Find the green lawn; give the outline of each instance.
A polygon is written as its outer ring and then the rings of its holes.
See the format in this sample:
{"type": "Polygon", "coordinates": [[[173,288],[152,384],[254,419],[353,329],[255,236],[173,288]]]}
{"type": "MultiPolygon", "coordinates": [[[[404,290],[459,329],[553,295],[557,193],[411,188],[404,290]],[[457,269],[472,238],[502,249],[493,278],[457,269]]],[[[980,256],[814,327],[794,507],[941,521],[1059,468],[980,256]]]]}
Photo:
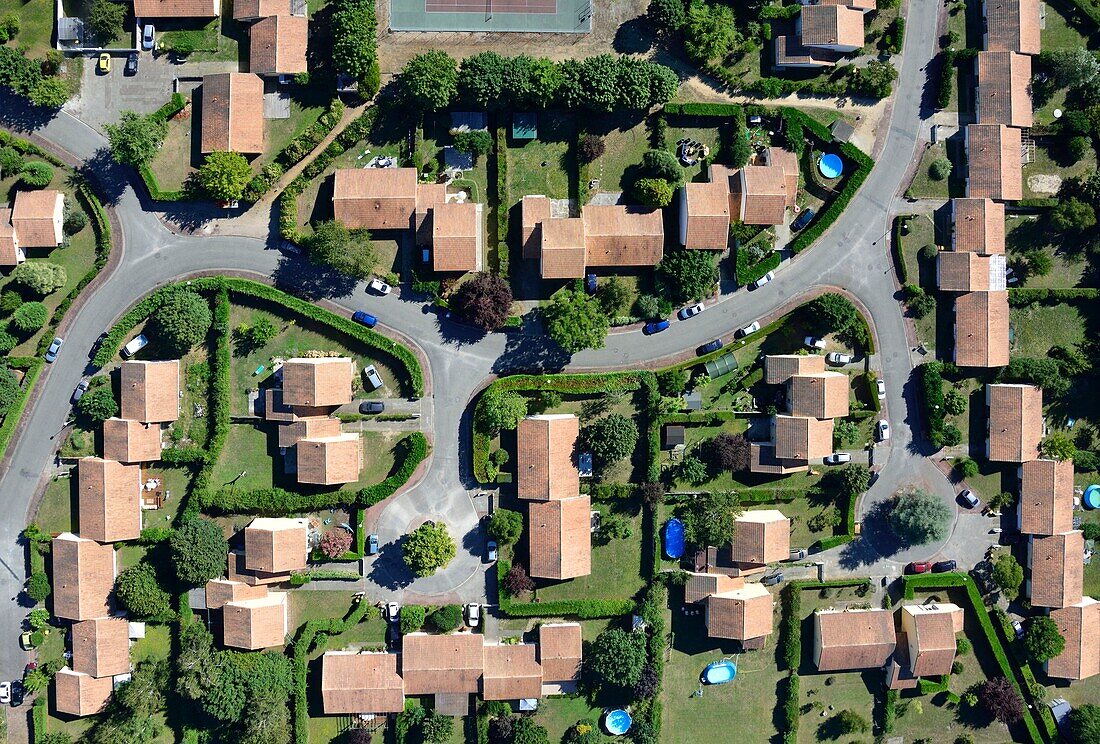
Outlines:
{"type": "Polygon", "coordinates": [[[1050,229],[1043,219],[1033,216],[1008,216],[1006,220],[1006,247],[1007,259],[1010,265],[1021,261],[1026,253],[1037,248],[1043,250],[1053,258],[1053,268],[1047,276],[1028,275],[1022,286],[1040,288],[1062,288],[1080,286],[1089,263],[1082,251],[1068,252],[1057,241],[1053,241],[1050,229]]]}
{"type": "Polygon", "coordinates": [[[34,520],[46,532],[51,534],[70,531],[76,519],[74,495],[75,489],[72,478],[63,477],[53,479],[48,483],[34,520]]]}
{"type": "Polygon", "coordinates": [[[577,179],[576,156],[572,150],[576,135],[572,116],[540,113],[538,120],[538,139],[524,141],[507,138],[509,206],[516,204],[526,195],[540,194],[555,199],[567,199],[574,193],[571,188],[577,179]]]}
{"type": "Polygon", "coordinates": [[[179,445],[205,447],[207,442],[210,405],[209,393],[210,369],[208,362],[208,347],[204,344],[191,349],[180,361],[183,380],[179,419],[173,423],[168,435],[170,441],[179,445]]]}
{"type": "Polygon", "coordinates": [[[634,117],[621,116],[604,118],[588,125],[588,132],[602,137],[605,148],[604,153],[588,166],[589,179],[599,179],[599,191],[613,192],[628,189],[630,179],[624,177],[631,168],[641,163],[644,153],[650,149],[650,133],[645,121],[635,121],[634,117]]]}
{"type": "MultiPolygon", "coordinates": [[[[322,590],[298,589],[289,593],[288,628],[295,631],[303,624],[312,619],[344,618],[352,607],[354,591],[322,590]]],[[[334,650],[338,646],[331,646],[334,650]]]]}
{"type": "Polygon", "coordinates": [[[546,697],[539,701],[539,707],[534,717],[536,723],[546,728],[551,743],[560,742],[565,732],[579,720],[588,719],[599,721],[602,714],[602,709],[590,707],[586,698],[580,694],[569,696],[552,696],[546,697]]]}
{"type": "Polygon", "coordinates": [[[147,623],[145,627],[146,634],[145,638],[135,641],[131,649],[131,656],[135,665],[149,659],[162,658],[166,659],[170,656],[172,644],[171,639],[171,631],[168,625],[153,625],[147,623]]]}
{"type": "Polygon", "coordinates": [[[947,152],[943,143],[938,143],[925,150],[906,194],[913,198],[941,199],[945,200],[950,197],[949,179],[937,180],[931,176],[931,167],[935,161],[947,157],[947,152]]]}
{"type": "Polygon", "coordinates": [[[1051,138],[1037,141],[1032,149],[1032,161],[1023,165],[1023,198],[1049,198],[1055,196],[1062,181],[1071,178],[1087,175],[1095,171],[1097,162],[1095,152],[1091,150],[1078,162],[1072,164],[1063,151],[1065,138],[1051,138]]]}
{"type": "Polygon", "coordinates": [[[263,428],[249,424],[233,424],[230,428],[229,434],[221,456],[211,475],[210,484],[215,489],[232,487],[243,490],[267,488],[272,488],[274,481],[274,469],[278,467],[281,474],[282,464],[271,453],[272,448],[269,444],[270,435],[263,428]]]}
{"type": "MultiPolygon", "coordinates": [[[[704,117],[678,116],[665,116],[667,124],[665,135],[668,150],[674,155],[676,154],[676,143],[682,139],[692,140],[701,143],[710,149],[709,158],[715,162],[729,162],[729,143],[732,137],[732,129],[727,120],[704,117]]],[[[694,165],[688,168],[683,168],[683,180],[704,182],[709,180],[708,169],[699,165],[694,165]]]]}
{"type": "Polygon", "coordinates": [[[246,43],[247,31],[247,24],[234,20],[232,12],[232,0],[222,0],[220,16],[205,24],[186,20],[164,23],[164,31],[158,27],[158,44],[160,48],[174,51],[185,56],[190,61],[207,61],[212,60],[237,61],[239,56],[239,47],[242,42],[246,43]]]}
{"type": "Polygon", "coordinates": [[[44,57],[45,53],[52,48],[51,40],[54,28],[55,4],[52,0],[0,0],[0,17],[12,14],[19,18],[19,29],[14,44],[27,47],[27,56],[38,58],[44,57]]]}
{"type": "Polygon", "coordinates": [[[1077,306],[1066,304],[1050,306],[1039,306],[1010,309],[1010,326],[1013,333],[1011,348],[1012,353],[1024,356],[1035,357],[1044,357],[1051,347],[1059,345],[1070,346],[1082,342],[1086,336],[1087,318],[1077,306]]]}
{"type": "MultiPolygon", "coordinates": [[[[1100,559],[1095,558],[1084,569],[1084,587],[1083,591],[1085,595],[1100,599],[1100,559]]],[[[1100,510],[1079,511],[1083,523],[1100,523],[1100,510]]],[[[1079,487],[1098,482],[1095,473],[1090,473],[1081,478],[1078,483],[1079,487]]]]}
{"type": "Polygon", "coordinates": [[[197,147],[192,146],[192,131],[196,123],[193,117],[182,117],[177,115],[168,121],[168,133],[162,146],[150,163],[150,167],[162,191],[176,191],[182,189],[198,163],[197,147]]]}
{"type": "MultiPolygon", "coordinates": [[[[1041,46],[1044,51],[1079,48],[1083,46],[1093,49],[1097,49],[1097,35],[1090,32],[1090,21],[1067,0],[1051,0],[1045,3],[1045,22],[1041,31],[1041,46]]],[[[1035,113],[1035,126],[1051,126],[1054,122],[1053,112],[1057,107],[1065,110],[1067,90],[1059,90],[1046,102],[1036,102],[1035,113]]]]}

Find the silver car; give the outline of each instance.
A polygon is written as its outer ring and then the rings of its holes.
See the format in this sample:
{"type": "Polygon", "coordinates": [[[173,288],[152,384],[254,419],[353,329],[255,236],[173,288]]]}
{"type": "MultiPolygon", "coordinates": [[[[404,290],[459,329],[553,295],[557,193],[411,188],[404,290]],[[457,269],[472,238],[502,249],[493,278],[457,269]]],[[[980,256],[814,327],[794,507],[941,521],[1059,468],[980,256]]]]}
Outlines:
{"type": "Polygon", "coordinates": [[[143,29],[142,34],[142,49],[148,51],[153,50],[155,43],[155,28],[153,24],[146,24],[143,29]]]}
{"type": "Polygon", "coordinates": [[[75,389],[71,399],[71,402],[75,404],[81,399],[90,386],[90,379],[87,377],[83,377],[79,382],[75,389]]]}

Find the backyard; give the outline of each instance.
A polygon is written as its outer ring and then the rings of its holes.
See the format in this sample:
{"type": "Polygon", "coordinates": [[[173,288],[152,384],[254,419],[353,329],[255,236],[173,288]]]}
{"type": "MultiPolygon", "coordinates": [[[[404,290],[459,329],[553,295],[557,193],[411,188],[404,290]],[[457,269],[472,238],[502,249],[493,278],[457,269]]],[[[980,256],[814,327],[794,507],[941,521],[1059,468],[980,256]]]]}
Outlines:
{"type": "Polygon", "coordinates": [[[191,61],[208,61],[215,60],[237,62],[239,54],[239,46],[244,45],[247,51],[247,24],[233,19],[232,0],[222,0],[220,15],[207,23],[186,19],[171,21],[160,20],[157,25],[159,33],[158,47],[191,61]]]}
{"type": "MultiPolygon", "coordinates": [[[[1068,0],[1048,0],[1045,4],[1044,23],[1041,28],[1040,37],[1041,46],[1044,51],[1059,49],[1071,49],[1083,47],[1093,49],[1097,47],[1096,35],[1090,27],[1090,21],[1074,8],[1068,0]]],[[[1055,109],[1066,109],[1067,89],[1057,90],[1049,100],[1035,102],[1035,126],[1052,126],[1055,121],[1053,114],[1055,109]]]]}
{"type": "Polygon", "coordinates": [[[587,125],[586,130],[589,134],[600,136],[604,144],[604,153],[587,166],[588,178],[600,182],[595,191],[605,192],[625,191],[631,184],[629,178],[625,177],[633,167],[641,163],[645,152],[650,149],[650,133],[645,120],[637,121],[635,117],[617,116],[608,116],[587,125]]]}
{"type": "Polygon", "coordinates": [[[1089,268],[1089,262],[1083,247],[1075,247],[1052,239],[1051,229],[1044,218],[1037,216],[1014,215],[1006,218],[1006,253],[1008,264],[1016,266],[1026,262],[1026,254],[1035,250],[1041,250],[1052,258],[1052,269],[1043,277],[1024,270],[1022,286],[1033,288],[1066,288],[1087,285],[1085,275],[1089,268]]]}
{"type": "Polygon", "coordinates": [[[1035,139],[1034,145],[1030,148],[1031,160],[1023,164],[1023,199],[1050,198],[1057,194],[1062,182],[1070,178],[1083,177],[1096,171],[1097,161],[1094,149],[1089,148],[1085,156],[1076,162],[1065,152],[1068,137],[1046,137],[1035,139]]]}
{"type": "Polygon", "coordinates": [[[27,56],[38,58],[44,57],[45,53],[52,48],[52,35],[54,30],[55,2],[51,0],[0,0],[0,16],[14,15],[19,18],[19,30],[15,40],[16,44],[27,46],[27,56]]]}
{"type": "MultiPolygon", "coordinates": [[[[941,199],[945,200],[953,196],[962,196],[961,192],[952,194],[951,185],[957,178],[938,178],[938,173],[934,175],[934,164],[945,159],[950,163],[946,146],[942,141],[928,147],[922,155],[910,185],[906,193],[907,197],[922,199],[941,199]]],[[[955,168],[948,168],[947,172],[953,174],[955,168]]]]}
{"type": "Polygon", "coordinates": [[[576,155],[574,144],[576,137],[573,116],[566,114],[540,114],[538,120],[538,131],[536,139],[522,140],[508,136],[507,163],[509,206],[516,204],[526,195],[543,195],[553,199],[566,199],[575,195],[574,186],[577,179],[576,155]]]}

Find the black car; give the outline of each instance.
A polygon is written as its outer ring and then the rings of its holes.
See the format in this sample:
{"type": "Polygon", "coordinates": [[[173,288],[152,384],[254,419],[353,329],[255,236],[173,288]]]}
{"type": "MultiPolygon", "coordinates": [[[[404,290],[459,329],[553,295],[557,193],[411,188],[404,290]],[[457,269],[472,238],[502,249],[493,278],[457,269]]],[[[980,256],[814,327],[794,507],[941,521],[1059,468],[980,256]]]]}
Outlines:
{"type": "Polygon", "coordinates": [[[792,231],[798,231],[806,227],[816,214],[813,209],[805,209],[792,223],[790,227],[792,231]]]}
{"type": "Polygon", "coordinates": [[[716,339],[699,347],[697,351],[700,356],[722,349],[724,345],[721,339],[716,339]]]}
{"type": "Polygon", "coordinates": [[[379,401],[365,401],[359,404],[359,413],[364,414],[381,414],[384,410],[384,403],[379,401]]]}
{"type": "Polygon", "coordinates": [[[138,68],[138,52],[131,52],[127,58],[124,69],[124,74],[128,76],[136,75],[138,68]]]}
{"type": "Polygon", "coordinates": [[[19,707],[24,702],[25,696],[25,692],[23,682],[19,680],[14,680],[11,685],[11,707],[19,707]]]}
{"type": "Polygon", "coordinates": [[[954,560],[946,560],[933,563],[931,569],[933,573],[942,573],[955,571],[957,568],[957,562],[954,560]]]}

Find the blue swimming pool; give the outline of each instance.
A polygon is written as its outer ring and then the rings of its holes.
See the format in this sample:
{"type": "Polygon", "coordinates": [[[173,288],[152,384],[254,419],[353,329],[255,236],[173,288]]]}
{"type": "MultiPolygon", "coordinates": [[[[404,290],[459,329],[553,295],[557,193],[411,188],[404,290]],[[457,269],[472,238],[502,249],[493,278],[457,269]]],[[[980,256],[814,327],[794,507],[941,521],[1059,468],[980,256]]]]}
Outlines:
{"type": "Polygon", "coordinates": [[[728,660],[722,660],[708,665],[701,676],[702,680],[705,684],[717,685],[726,683],[732,681],[736,675],[736,665],[728,660]]]}
{"type": "Polygon", "coordinates": [[[604,726],[608,733],[612,735],[622,735],[628,732],[632,724],[632,719],[628,711],[624,709],[617,709],[609,712],[605,715],[604,726]]]}
{"type": "Polygon", "coordinates": [[[1082,501],[1085,508],[1089,510],[1100,508],[1100,485],[1094,485],[1096,484],[1087,486],[1084,492],[1082,501]]]}
{"type": "Polygon", "coordinates": [[[843,173],[843,163],[840,157],[833,153],[823,154],[818,163],[819,170],[824,177],[832,179],[837,178],[843,173]]]}
{"type": "Polygon", "coordinates": [[[664,537],[665,547],[665,553],[669,559],[678,559],[683,556],[685,543],[684,532],[684,525],[682,521],[676,518],[671,518],[666,525],[664,537]]]}

